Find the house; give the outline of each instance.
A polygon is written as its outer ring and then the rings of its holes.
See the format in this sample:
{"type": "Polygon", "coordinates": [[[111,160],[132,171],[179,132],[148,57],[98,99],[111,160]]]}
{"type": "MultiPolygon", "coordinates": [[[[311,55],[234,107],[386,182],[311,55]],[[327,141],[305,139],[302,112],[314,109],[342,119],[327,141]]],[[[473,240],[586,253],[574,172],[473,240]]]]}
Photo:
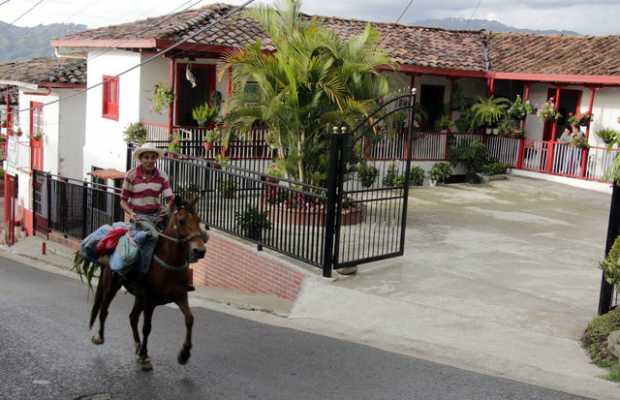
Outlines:
{"type": "MultiPolygon", "coordinates": [[[[612,36],[597,37],[551,36],[515,33],[496,33],[484,31],[458,31],[373,22],[373,26],[381,33],[381,45],[397,66],[397,71],[385,70],[400,86],[417,88],[419,95],[419,103],[429,115],[421,131],[432,131],[441,116],[446,115],[455,120],[468,102],[479,96],[493,95],[514,99],[518,94],[540,108],[552,96],[561,114],[593,112],[594,122],[583,129],[591,147],[589,151],[575,151],[557,141],[565,122],[542,123],[536,115],[529,115],[525,121],[526,139],[506,144],[515,168],[552,175],[600,181],[612,158],[593,133],[600,128],[620,128],[620,61],[617,56],[620,45],[620,37],[612,36]],[[580,159],[566,170],[564,160],[569,151],[580,159]]],[[[222,61],[226,54],[261,38],[265,52],[275,50],[267,36],[254,21],[244,18],[218,22],[197,37],[154,61],[145,63],[149,58],[231,10],[234,5],[214,4],[202,8],[135,22],[95,29],[69,35],[52,42],[58,54],[85,57],[88,64],[88,86],[103,84],[88,92],[83,174],[95,168],[109,168],[123,171],[127,165],[122,130],[131,123],[141,121],[147,126],[150,139],[165,139],[175,132],[200,140],[206,131],[192,120],[191,110],[218,91],[224,99],[232,93],[231,71],[226,69],[222,61]],[[152,99],[154,87],[159,83],[174,91],[174,101],[167,110],[157,113],[153,111],[152,99]],[[138,68],[117,78],[112,77],[139,63],[138,68]]],[[[307,16],[317,20],[343,38],[359,33],[368,22],[343,18],[307,16]]],[[[443,159],[445,143],[436,136],[428,139],[436,141],[440,146],[424,158],[431,161],[443,159]]]]}
{"type": "Polygon", "coordinates": [[[24,226],[30,233],[32,225],[32,202],[33,170],[49,173],[75,179],[82,179],[82,153],[85,124],[85,109],[86,99],[84,94],[86,71],[86,63],[82,60],[49,57],[9,63],[0,65],[0,84],[11,88],[8,97],[13,104],[9,113],[6,113],[7,129],[6,127],[7,141],[6,180],[15,180],[17,187],[16,209],[18,220],[23,219],[24,226]]]}

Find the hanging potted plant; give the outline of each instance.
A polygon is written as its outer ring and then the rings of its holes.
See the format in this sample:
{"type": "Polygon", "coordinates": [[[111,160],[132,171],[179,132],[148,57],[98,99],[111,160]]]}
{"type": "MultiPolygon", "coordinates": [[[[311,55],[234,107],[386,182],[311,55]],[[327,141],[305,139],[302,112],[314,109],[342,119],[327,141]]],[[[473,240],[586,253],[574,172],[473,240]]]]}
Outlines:
{"type": "Polygon", "coordinates": [[[526,119],[527,115],[532,114],[534,110],[529,101],[523,101],[520,95],[517,95],[516,99],[508,109],[507,113],[510,118],[518,121],[522,121],[526,119]]]}
{"type": "Polygon", "coordinates": [[[140,122],[136,122],[128,125],[124,132],[125,139],[126,143],[130,144],[134,144],[139,146],[145,143],[147,138],[147,130],[145,126],[140,122]]]}
{"type": "Polygon", "coordinates": [[[572,139],[572,144],[576,147],[580,149],[590,150],[590,146],[588,143],[587,139],[583,136],[580,135],[572,139]]]}
{"type": "Polygon", "coordinates": [[[556,121],[562,116],[556,109],[555,104],[552,97],[549,100],[544,103],[542,107],[538,111],[538,116],[545,122],[551,122],[556,121]]]}
{"type": "Polygon", "coordinates": [[[157,113],[161,113],[172,103],[174,99],[174,95],[173,90],[163,83],[155,83],[153,90],[153,97],[151,98],[152,106],[152,110],[157,113]]]}
{"type": "Polygon", "coordinates": [[[569,124],[578,127],[587,127],[590,123],[592,119],[592,114],[588,112],[586,113],[573,115],[572,113],[569,113],[569,118],[568,120],[569,124]]]}
{"type": "Polygon", "coordinates": [[[603,141],[604,143],[608,145],[614,142],[619,136],[619,132],[613,129],[606,128],[600,130],[596,132],[596,135],[600,137],[603,141]]]}
{"type": "Polygon", "coordinates": [[[19,137],[22,136],[23,131],[22,130],[19,126],[15,128],[14,127],[13,132],[14,134],[19,137]]]}

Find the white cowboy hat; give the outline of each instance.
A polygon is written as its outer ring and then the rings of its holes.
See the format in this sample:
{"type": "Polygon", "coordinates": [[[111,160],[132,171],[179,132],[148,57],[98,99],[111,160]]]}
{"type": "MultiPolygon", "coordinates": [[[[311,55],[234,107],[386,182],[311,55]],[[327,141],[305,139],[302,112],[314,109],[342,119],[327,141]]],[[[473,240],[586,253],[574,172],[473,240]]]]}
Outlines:
{"type": "Polygon", "coordinates": [[[164,150],[156,147],[157,146],[153,143],[144,143],[134,151],[133,155],[134,159],[135,159],[139,160],[141,155],[148,152],[155,153],[159,156],[157,157],[162,157],[164,153],[164,150]]]}

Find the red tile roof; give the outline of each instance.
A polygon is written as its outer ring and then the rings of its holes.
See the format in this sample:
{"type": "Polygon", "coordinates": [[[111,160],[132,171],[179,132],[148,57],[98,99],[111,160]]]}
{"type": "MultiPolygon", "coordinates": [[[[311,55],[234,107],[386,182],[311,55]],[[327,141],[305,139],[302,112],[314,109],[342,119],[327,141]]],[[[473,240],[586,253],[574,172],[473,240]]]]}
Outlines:
{"type": "MultiPolygon", "coordinates": [[[[393,60],[402,65],[470,71],[523,72],[540,74],[591,75],[613,76],[620,75],[620,36],[595,37],[553,36],[513,33],[491,33],[483,31],[454,31],[442,29],[418,27],[398,24],[372,22],[373,26],[381,33],[381,45],[393,60]]],[[[88,47],[98,40],[103,47],[132,47],[129,42],[134,40],[133,47],[145,47],[145,43],[138,40],[151,40],[149,46],[156,47],[157,41],[174,42],[186,37],[231,10],[234,6],[223,4],[214,4],[202,8],[134,22],[75,33],[53,42],[54,46],[88,47]]],[[[264,50],[274,50],[272,43],[256,22],[247,18],[236,17],[216,24],[189,42],[204,45],[238,48],[262,39],[264,50]]],[[[315,18],[342,38],[348,38],[362,31],[368,21],[319,16],[315,18]]]]}
{"type": "Polygon", "coordinates": [[[37,58],[30,60],[0,64],[0,81],[10,81],[41,85],[48,85],[52,86],[60,84],[84,85],[86,82],[86,64],[85,60],[68,59],[61,59],[53,57],[37,58]]]}

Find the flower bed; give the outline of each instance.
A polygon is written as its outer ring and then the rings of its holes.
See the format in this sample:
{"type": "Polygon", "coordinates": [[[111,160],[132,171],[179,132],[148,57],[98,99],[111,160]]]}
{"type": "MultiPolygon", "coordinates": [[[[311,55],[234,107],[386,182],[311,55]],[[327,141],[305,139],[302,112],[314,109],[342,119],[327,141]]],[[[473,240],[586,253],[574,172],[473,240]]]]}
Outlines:
{"type": "MultiPolygon", "coordinates": [[[[265,209],[269,210],[268,217],[274,224],[299,225],[324,226],[326,211],[323,206],[319,206],[306,208],[290,208],[284,203],[274,205],[270,204],[265,204],[265,209]]],[[[360,205],[341,210],[341,225],[355,225],[364,222],[366,217],[366,205],[360,205]]]]}

